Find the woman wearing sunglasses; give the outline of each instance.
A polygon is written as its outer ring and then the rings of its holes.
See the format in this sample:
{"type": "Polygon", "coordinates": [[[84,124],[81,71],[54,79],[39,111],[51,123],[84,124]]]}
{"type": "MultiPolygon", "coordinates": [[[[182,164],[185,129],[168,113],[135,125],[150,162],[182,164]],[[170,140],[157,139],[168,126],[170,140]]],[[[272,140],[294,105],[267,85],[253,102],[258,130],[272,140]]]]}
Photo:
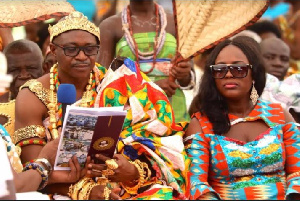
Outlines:
{"type": "Polygon", "coordinates": [[[203,199],[207,200],[214,199],[237,199],[246,200],[263,199],[267,200],[274,199],[297,198],[300,189],[297,183],[300,179],[300,137],[300,133],[289,113],[283,110],[279,104],[274,104],[257,99],[262,94],[266,81],[265,72],[258,44],[252,38],[241,36],[233,39],[224,41],[216,46],[208,59],[202,79],[199,92],[194,103],[196,109],[186,133],[185,140],[187,151],[192,160],[189,175],[190,199],[203,199]]]}

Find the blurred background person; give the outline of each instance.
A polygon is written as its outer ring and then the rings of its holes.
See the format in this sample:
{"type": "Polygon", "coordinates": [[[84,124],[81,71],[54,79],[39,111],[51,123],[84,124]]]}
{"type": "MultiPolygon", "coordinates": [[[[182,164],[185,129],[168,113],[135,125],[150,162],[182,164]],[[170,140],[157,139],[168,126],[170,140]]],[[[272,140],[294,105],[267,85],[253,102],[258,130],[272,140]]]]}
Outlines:
{"type": "Polygon", "coordinates": [[[274,37],[281,38],[282,36],[281,31],[277,25],[271,21],[269,20],[263,20],[263,19],[258,21],[252,25],[246,28],[248,30],[252,31],[256,33],[260,36],[261,40],[263,40],[270,37],[274,37]]]}
{"type": "Polygon", "coordinates": [[[4,126],[11,136],[14,132],[15,112],[15,100],[18,94],[20,86],[21,86],[27,81],[31,79],[36,79],[42,75],[42,67],[43,57],[40,49],[36,43],[26,39],[22,39],[12,42],[6,46],[3,52],[7,59],[7,64],[8,68],[7,73],[13,76],[13,80],[10,86],[9,91],[0,96],[0,105],[1,111],[0,120],[0,124],[4,125],[4,126]]]}
{"type": "Polygon", "coordinates": [[[281,81],[287,76],[287,73],[290,66],[289,64],[290,58],[290,49],[288,45],[282,40],[280,38],[272,37],[264,40],[260,43],[261,51],[265,64],[266,72],[276,77],[281,81]]]}

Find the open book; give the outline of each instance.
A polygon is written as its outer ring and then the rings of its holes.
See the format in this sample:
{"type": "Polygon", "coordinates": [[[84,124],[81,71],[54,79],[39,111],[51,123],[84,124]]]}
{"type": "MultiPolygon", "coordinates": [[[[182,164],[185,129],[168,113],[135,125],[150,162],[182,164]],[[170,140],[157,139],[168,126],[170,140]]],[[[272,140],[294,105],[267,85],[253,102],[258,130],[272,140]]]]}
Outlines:
{"type": "Polygon", "coordinates": [[[67,106],[66,112],[61,135],[54,166],[54,170],[70,170],[68,163],[72,156],[76,155],[82,168],[85,164],[87,156],[91,156],[93,160],[94,155],[98,153],[111,157],[113,156],[118,139],[123,126],[124,120],[127,112],[123,110],[123,107],[86,108],[74,106],[67,106]]]}

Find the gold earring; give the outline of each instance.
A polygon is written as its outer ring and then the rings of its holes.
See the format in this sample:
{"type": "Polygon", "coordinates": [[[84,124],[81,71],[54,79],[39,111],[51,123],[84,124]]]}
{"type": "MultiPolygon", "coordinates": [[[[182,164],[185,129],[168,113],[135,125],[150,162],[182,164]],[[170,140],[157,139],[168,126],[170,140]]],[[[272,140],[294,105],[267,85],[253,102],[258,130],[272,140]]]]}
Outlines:
{"type": "Polygon", "coordinates": [[[251,92],[250,98],[254,106],[256,104],[259,97],[257,91],[254,86],[254,82],[253,80],[253,84],[251,92]]]}

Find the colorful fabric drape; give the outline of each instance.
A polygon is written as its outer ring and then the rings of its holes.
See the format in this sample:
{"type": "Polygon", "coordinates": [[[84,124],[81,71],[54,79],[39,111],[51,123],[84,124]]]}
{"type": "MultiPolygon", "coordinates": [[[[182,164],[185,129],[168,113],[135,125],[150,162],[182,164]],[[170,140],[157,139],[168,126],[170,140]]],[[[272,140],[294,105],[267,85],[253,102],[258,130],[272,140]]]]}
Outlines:
{"type": "Polygon", "coordinates": [[[229,118],[232,125],[239,122],[263,121],[270,128],[265,132],[260,134],[253,141],[245,142],[214,133],[212,125],[206,116],[196,113],[195,116],[199,121],[203,132],[195,134],[190,147],[187,151],[192,161],[189,175],[190,177],[190,199],[195,199],[214,200],[219,199],[232,200],[236,199],[241,200],[277,200],[286,199],[289,194],[293,193],[300,194],[300,144],[299,130],[295,124],[291,122],[285,122],[282,107],[278,104],[273,104],[263,101],[259,101],[255,107],[247,117],[242,118],[229,114],[229,118]]]}
{"type": "MultiPolygon", "coordinates": [[[[169,33],[166,33],[166,37],[162,48],[160,52],[157,56],[156,64],[154,70],[146,75],[154,82],[163,79],[168,78],[169,74],[169,71],[172,66],[171,61],[175,56],[176,52],[176,47],[177,45],[175,37],[169,33]]],[[[190,120],[190,118],[187,111],[186,102],[185,96],[182,90],[179,88],[175,92],[175,93],[172,97],[171,104],[173,108],[175,117],[175,122],[188,121],[190,120]]],[[[144,33],[137,33],[133,34],[139,49],[142,52],[149,52],[153,51],[154,42],[155,38],[155,32],[148,32],[144,33]]],[[[136,60],[136,56],[131,50],[125,38],[126,37],[122,37],[116,45],[116,56],[120,56],[127,57],[133,60],[136,60]]],[[[143,72],[147,72],[152,68],[153,60],[140,60],[140,67],[143,72]]]]}
{"type": "MultiPolygon", "coordinates": [[[[185,152],[182,137],[187,123],[175,124],[173,111],[169,101],[162,89],[152,82],[145,74],[141,73],[133,61],[127,58],[121,67],[114,71],[108,70],[101,84],[96,100],[95,107],[120,106],[125,105],[128,109],[129,107],[117,147],[117,152],[122,154],[130,160],[134,160],[138,158],[142,155],[148,159],[156,173],[156,177],[149,181],[153,184],[151,188],[131,199],[149,199],[153,198],[168,199],[184,198],[186,178],[186,173],[189,161],[185,152]]],[[[123,198],[127,198],[131,195],[124,195],[123,198]]]]}

